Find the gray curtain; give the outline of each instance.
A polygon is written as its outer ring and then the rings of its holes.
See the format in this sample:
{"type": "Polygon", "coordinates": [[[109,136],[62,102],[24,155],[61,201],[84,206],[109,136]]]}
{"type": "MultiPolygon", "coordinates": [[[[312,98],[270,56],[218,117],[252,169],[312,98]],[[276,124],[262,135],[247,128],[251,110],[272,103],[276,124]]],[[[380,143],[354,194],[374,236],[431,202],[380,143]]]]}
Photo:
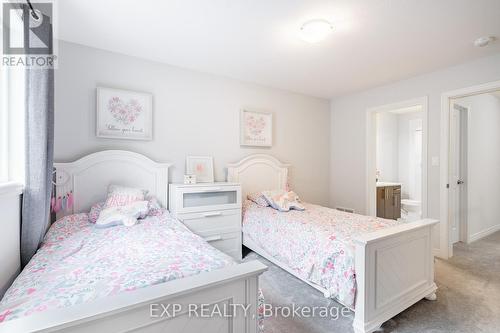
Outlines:
{"type": "Polygon", "coordinates": [[[26,146],[25,165],[25,190],[23,196],[21,234],[21,262],[24,267],[38,249],[49,223],[53,165],[54,125],[54,69],[28,68],[26,72],[25,83],[26,90],[25,101],[25,142],[26,146]]]}

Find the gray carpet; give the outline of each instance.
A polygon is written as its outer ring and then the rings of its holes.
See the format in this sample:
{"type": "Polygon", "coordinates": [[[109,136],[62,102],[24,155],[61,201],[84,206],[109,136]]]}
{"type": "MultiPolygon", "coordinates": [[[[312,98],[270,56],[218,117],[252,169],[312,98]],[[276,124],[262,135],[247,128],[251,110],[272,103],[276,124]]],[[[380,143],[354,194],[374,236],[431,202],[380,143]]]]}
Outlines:
{"type": "MultiPolygon", "coordinates": [[[[382,331],[398,333],[409,332],[461,332],[465,333],[480,332],[500,332],[500,231],[490,236],[468,245],[460,243],[455,246],[453,258],[447,261],[437,259],[435,267],[438,288],[437,301],[422,300],[387,322],[382,327],[382,331]]],[[[287,306],[293,303],[299,306],[330,306],[338,309],[339,315],[337,319],[321,318],[296,318],[289,316],[273,316],[265,319],[265,333],[338,333],[354,332],[351,327],[354,314],[349,312],[346,317],[340,314],[341,305],[335,302],[324,298],[322,294],[273,264],[253,252],[245,256],[245,261],[257,259],[268,266],[269,270],[262,275],[260,283],[267,302],[274,307],[287,306]]]]}

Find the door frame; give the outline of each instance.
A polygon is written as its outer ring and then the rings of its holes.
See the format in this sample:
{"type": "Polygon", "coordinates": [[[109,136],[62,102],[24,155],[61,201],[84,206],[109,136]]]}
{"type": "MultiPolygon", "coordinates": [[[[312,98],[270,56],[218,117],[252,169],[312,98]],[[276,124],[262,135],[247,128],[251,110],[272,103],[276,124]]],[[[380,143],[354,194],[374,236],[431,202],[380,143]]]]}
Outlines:
{"type": "Polygon", "coordinates": [[[421,190],[422,218],[426,218],[428,213],[427,208],[427,182],[428,166],[427,162],[428,148],[428,97],[425,96],[417,98],[370,108],[367,109],[366,118],[366,182],[365,186],[366,204],[366,215],[376,216],[376,127],[375,117],[377,113],[386,112],[397,109],[412,107],[419,105],[422,109],[422,185],[421,190]]]}
{"type": "Polygon", "coordinates": [[[447,186],[450,182],[450,163],[449,159],[450,151],[450,114],[451,100],[453,99],[471,96],[473,95],[492,92],[500,89],[500,80],[464,88],[446,92],[441,95],[441,115],[440,154],[440,233],[440,246],[439,255],[444,258],[447,259],[453,256],[452,232],[449,210],[450,210],[450,198],[447,186]]]}

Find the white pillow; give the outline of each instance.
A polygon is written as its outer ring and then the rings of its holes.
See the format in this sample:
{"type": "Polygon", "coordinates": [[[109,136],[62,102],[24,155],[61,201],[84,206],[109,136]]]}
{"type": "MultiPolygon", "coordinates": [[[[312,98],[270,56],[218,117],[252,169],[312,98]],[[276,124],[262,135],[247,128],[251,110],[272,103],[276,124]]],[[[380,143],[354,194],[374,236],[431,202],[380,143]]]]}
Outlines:
{"type": "Polygon", "coordinates": [[[119,225],[131,226],[137,223],[137,219],[146,216],[149,210],[148,201],[137,201],[130,204],[123,206],[118,206],[106,208],[101,211],[98,218],[96,222],[96,227],[103,228],[119,225]]]}

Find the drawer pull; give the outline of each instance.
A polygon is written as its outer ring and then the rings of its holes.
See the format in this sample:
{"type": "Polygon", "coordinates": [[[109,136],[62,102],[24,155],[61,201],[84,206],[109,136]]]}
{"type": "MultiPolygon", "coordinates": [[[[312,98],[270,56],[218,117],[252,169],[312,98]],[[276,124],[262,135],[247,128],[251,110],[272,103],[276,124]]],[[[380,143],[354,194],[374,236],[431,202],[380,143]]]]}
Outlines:
{"type": "Polygon", "coordinates": [[[215,235],[217,236],[206,237],[203,239],[207,242],[211,242],[215,241],[222,240],[222,236],[220,235],[215,235]]]}
{"type": "Polygon", "coordinates": [[[208,212],[210,213],[205,213],[203,214],[205,218],[206,217],[211,217],[218,216],[222,215],[222,212],[208,212]]]}
{"type": "Polygon", "coordinates": [[[220,191],[223,189],[220,187],[209,187],[211,188],[207,188],[196,191],[198,192],[207,192],[220,191]]]}

